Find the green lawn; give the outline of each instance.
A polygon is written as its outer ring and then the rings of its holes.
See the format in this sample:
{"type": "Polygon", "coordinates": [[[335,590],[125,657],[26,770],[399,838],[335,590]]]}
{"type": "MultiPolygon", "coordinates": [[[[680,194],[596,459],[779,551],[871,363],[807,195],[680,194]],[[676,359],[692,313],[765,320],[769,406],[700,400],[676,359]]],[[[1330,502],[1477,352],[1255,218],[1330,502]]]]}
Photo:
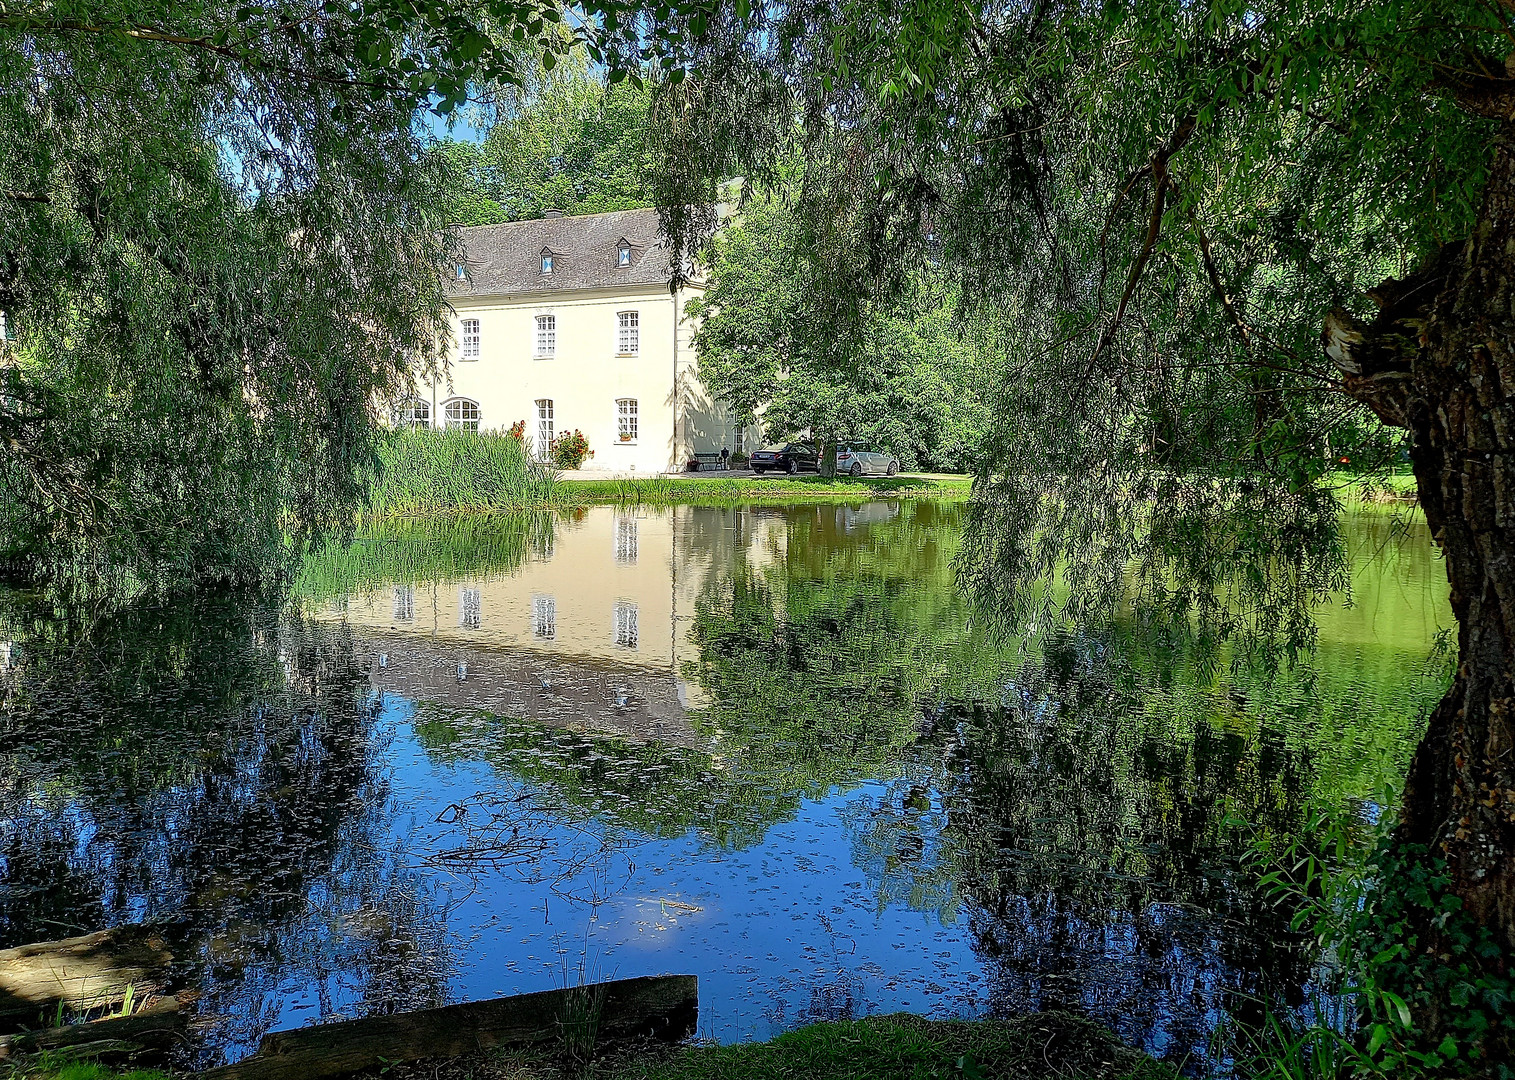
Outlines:
{"type": "Polygon", "coordinates": [[[1407,470],[1382,477],[1369,479],[1347,473],[1334,473],[1329,480],[1337,489],[1344,502],[1379,503],[1416,502],[1417,487],[1415,477],[1407,470]]]}
{"type": "Polygon", "coordinates": [[[642,479],[577,479],[567,472],[559,479],[564,498],[570,502],[609,503],[621,502],[716,504],[756,502],[767,500],[804,501],[863,501],[879,498],[967,498],[971,488],[971,477],[918,474],[903,474],[893,477],[825,478],[814,475],[790,477],[658,477],[642,479]]]}

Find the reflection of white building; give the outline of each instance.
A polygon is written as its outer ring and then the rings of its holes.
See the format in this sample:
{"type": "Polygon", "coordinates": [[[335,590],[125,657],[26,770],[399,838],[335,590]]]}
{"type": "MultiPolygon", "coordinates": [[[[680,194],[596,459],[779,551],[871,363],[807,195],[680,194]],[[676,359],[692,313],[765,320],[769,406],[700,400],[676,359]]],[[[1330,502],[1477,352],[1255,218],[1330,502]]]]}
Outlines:
{"type": "Polygon", "coordinates": [[[697,654],[691,636],[696,601],[713,577],[740,561],[763,566],[784,554],[787,534],[782,514],[694,507],[640,508],[598,507],[556,519],[551,537],[539,540],[527,561],[513,573],[475,580],[399,584],[346,599],[345,618],[386,662],[372,672],[376,687],[409,697],[540,719],[564,726],[605,726],[626,734],[673,738],[687,706],[703,700],[699,687],[685,684],[680,668],[697,654]]]}

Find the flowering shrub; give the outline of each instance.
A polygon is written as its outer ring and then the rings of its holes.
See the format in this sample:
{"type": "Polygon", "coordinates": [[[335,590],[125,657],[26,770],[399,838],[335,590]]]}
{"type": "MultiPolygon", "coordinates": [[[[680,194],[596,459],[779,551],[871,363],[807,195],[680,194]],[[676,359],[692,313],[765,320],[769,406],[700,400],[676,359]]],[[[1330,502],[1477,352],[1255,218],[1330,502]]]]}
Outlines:
{"type": "Polygon", "coordinates": [[[524,441],[526,421],[519,420],[509,426],[508,435],[518,441],[524,441]]]}
{"type": "Polygon", "coordinates": [[[564,432],[552,442],[549,455],[553,463],[561,469],[579,469],[586,458],[593,457],[594,453],[590,448],[586,437],[578,429],[568,432],[564,432]]]}

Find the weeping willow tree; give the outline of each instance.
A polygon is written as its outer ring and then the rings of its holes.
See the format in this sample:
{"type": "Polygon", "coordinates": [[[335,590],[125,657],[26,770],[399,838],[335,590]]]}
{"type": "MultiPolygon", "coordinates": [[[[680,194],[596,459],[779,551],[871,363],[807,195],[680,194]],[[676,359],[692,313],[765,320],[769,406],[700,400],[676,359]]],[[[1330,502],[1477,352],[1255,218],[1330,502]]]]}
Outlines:
{"type": "Polygon", "coordinates": [[[1459,629],[1460,665],[1410,768],[1399,838],[1439,899],[1408,918],[1404,946],[1428,964],[1455,953],[1476,958],[1463,984],[1417,968],[1413,1046],[1441,1047],[1475,995],[1496,1029],[1462,1030],[1468,1067],[1490,1070],[1511,1054],[1511,1020],[1503,1006],[1515,940],[1515,435],[1515,7],[1506,0],[1269,0],[1262,2],[825,3],[802,0],[782,5],[705,3],[683,13],[686,51],[655,105],[665,161],[660,194],[668,230],[691,251],[712,224],[704,210],[723,174],[773,184],[786,160],[807,161],[799,215],[806,221],[813,331],[844,364],[865,316],[925,264],[954,270],[969,304],[1001,313],[1016,332],[963,570],[1011,619],[1088,618],[1128,605],[1216,653],[1229,641],[1284,652],[1310,644],[1309,601],[1344,581],[1329,466],[1343,456],[1371,465],[1407,444],[1424,512],[1445,557],[1459,629]]]}
{"type": "Polygon", "coordinates": [[[232,3],[219,0],[5,0],[0,5],[0,532],[0,554],[26,572],[70,570],[138,580],[203,581],[254,577],[276,568],[291,545],[349,522],[384,412],[417,373],[429,378],[444,355],[447,309],[440,280],[452,260],[444,206],[455,168],[430,146],[437,118],[470,100],[485,110],[579,45],[611,68],[636,62],[645,50],[602,20],[569,26],[556,0],[372,0],[350,5],[308,0],[232,3]]]}

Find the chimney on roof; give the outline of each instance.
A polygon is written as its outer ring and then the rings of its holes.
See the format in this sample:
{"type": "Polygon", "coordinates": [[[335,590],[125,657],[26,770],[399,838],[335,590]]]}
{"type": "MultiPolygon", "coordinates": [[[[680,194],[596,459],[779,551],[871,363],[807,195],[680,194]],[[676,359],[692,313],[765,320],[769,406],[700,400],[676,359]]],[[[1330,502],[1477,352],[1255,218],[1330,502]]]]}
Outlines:
{"type": "Polygon", "coordinates": [[[562,210],[553,208],[543,209],[543,218],[560,218],[564,216],[564,212],[562,210]]]}

